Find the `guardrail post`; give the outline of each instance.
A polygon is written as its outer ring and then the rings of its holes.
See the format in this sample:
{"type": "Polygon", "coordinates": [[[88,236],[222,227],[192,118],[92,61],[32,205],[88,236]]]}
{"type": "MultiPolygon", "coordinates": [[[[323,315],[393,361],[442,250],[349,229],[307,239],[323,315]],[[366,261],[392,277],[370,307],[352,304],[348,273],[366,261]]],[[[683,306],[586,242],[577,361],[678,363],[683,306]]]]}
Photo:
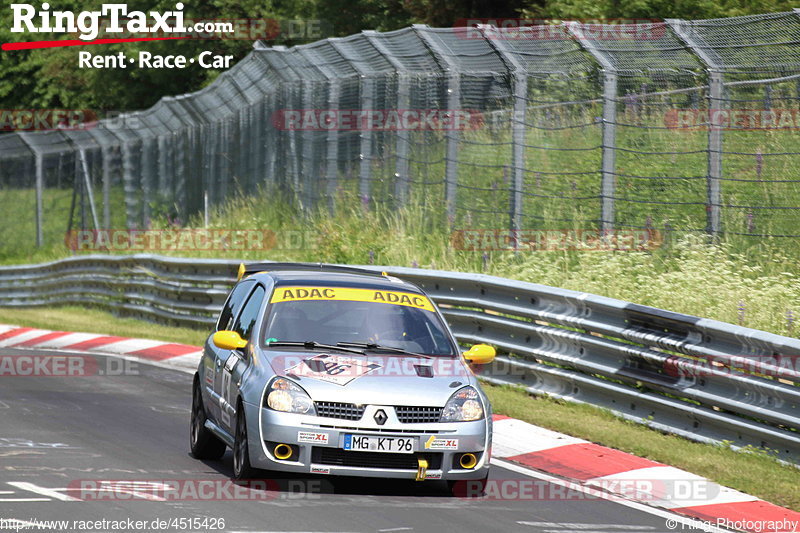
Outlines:
{"type": "Polygon", "coordinates": [[[723,62],[716,52],[712,49],[693,31],[691,23],[680,19],[667,19],[666,21],[674,32],[701,61],[705,65],[709,78],[709,104],[707,186],[707,232],[716,240],[721,230],[721,188],[720,184],[722,176],[723,134],[719,111],[724,107],[724,81],[721,66],[723,62]]]}
{"type": "Polygon", "coordinates": [[[576,41],[598,61],[602,68],[603,76],[602,156],[601,209],[601,233],[606,236],[614,230],[615,222],[616,166],[617,78],[617,72],[616,67],[604,51],[597,48],[591,40],[584,35],[582,27],[578,22],[566,23],[566,29],[575,37],[576,41]]]}
{"type": "MultiPolygon", "coordinates": [[[[446,77],[447,105],[447,111],[452,114],[459,109],[461,101],[460,94],[460,76],[457,65],[442,49],[436,40],[429,35],[430,28],[426,25],[415,24],[413,27],[417,34],[429,48],[439,63],[446,77]]],[[[455,221],[457,206],[458,178],[458,166],[460,131],[454,127],[445,131],[447,140],[445,162],[445,202],[448,222],[452,225],[455,221]]]]}

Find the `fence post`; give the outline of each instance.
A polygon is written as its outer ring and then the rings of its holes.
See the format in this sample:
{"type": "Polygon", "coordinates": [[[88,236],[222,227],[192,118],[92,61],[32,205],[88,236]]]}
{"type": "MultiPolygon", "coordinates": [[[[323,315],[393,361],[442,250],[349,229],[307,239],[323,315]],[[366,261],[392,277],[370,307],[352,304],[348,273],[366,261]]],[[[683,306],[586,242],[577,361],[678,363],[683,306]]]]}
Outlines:
{"type": "MultiPolygon", "coordinates": [[[[439,44],[429,33],[431,29],[426,25],[414,24],[413,28],[417,34],[432,52],[447,78],[447,110],[451,113],[455,112],[460,106],[460,76],[457,65],[442,49],[439,44]]],[[[458,165],[460,132],[456,129],[447,129],[446,133],[447,143],[445,161],[445,202],[448,222],[452,225],[455,221],[457,206],[458,178],[458,165]]]]}
{"type": "MultiPolygon", "coordinates": [[[[331,38],[327,41],[342,57],[348,61],[359,74],[360,78],[360,107],[362,111],[373,110],[376,84],[369,70],[365,69],[357,55],[353,56],[345,45],[336,38],[331,38]]],[[[363,198],[370,199],[371,189],[371,178],[373,154],[373,132],[369,127],[363,128],[368,124],[363,123],[359,129],[360,146],[359,153],[359,195],[363,198]]]]}
{"type": "Polygon", "coordinates": [[[603,78],[602,153],[601,212],[601,233],[606,236],[614,230],[615,222],[616,167],[617,79],[617,68],[603,50],[598,49],[590,39],[585,36],[581,24],[574,22],[566,23],[566,28],[575,38],[578,43],[598,61],[602,68],[603,78]]]}
{"type": "Polygon", "coordinates": [[[43,190],[44,186],[43,165],[43,159],[41,154],[27,138],[27,134],[23,132],[18,133],[21,140],[28,146],[35,157],[35,192],[36,198],[35,215],[36,237],[36,247],[43,247],[43,190]]]}
{"type": "MultiPolygon", "coordinates": [[[[410,143],[410,131],[402,129],[396,133],[395,156],[395,201],[398,206],[404,205],[408,197],[409,189],[409,162],[408,155],[410,143]]],[[[364,30],[363,34],[376,51],[388,61],[396,71],[397,81],[396,109],[407,109],[410,104],[410,81],[405,71],[405,66],[384,46],[375,30],[364,30]]]]}
{"type": "Polygon", "coordinates": [[[616,108],[617,86],[617,74],[613,71],[606,71],[604,78],[603,115],[602,146],[602,188],[601,229],[604,236],[614,231],[615,218],[616,168],[616,108]]]}
{"type": "Polygon", "coordinates": [[[723,134],[721,121],[721,116],[717,111],[724,107],[724,82],[721,58],[709,47],[700,42],[701,38],[691,28],[692,23],[679,19],[667,19],[666,21],[675,33],[686,45],[704,64],[709,77],[709,113],[708,136],[707,191],[707,232],[716,240],[721,230],[721,188],[723,144],[723,134]]]}
{"type": "MultiPolygon", "coordinates": [[[[339,133],[337,129],[332,128],[328,130],[326,144],[326,160],[325,169],[326,191],[328,199],[328,206],[331,214],[334,214],[335,202],[335,196],[338,185],[338,151],[339,133]]],[[[303,47],[300,52],[317,68],[326,76],[328,85],[328,110],[339,109],[341,88],[339,79],[335,71],[321,58],[313,50],[303,47]]]]}
{"type": "Polygon", "coordinates": [[[513,166],[511,203],[509,217],[510,230],[516,248],[518,231],[522,228],[524,179],[526,167],[525,159],[526,118],[528,87],[528,78],[526,69],[513,52],[509,48],[503,39],[502,34],[495,28],[489,25],[480,25],[480,30],[483,36],[499,55],[511,74],[513,109],[511,117],[512,143],[512,162],[513,166]]]}

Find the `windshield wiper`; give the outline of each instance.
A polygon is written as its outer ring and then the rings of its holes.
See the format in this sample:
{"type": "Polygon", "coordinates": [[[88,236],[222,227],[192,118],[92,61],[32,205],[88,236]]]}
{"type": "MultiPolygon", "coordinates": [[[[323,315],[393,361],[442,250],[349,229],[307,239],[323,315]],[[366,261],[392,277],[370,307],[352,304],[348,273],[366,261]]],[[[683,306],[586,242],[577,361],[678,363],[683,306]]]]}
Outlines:
{"type": "Polygon", "coordinates": [[[274,341],[266,343],[268,347],[301,347],[307,350],[315,350],[319,349],[326,350],[335,350],[363,355],[366,353],[362,350],[335,345],[331,345],[312,341],[274,341]]]}
{"type": "Polygon", "coordinates": [[[429,356],[409,351],[399,348],[374,343],[352,342],[339,342],[336,346],[345,347],[350,347],[363,348],[369,350],[375,350],[386,351],[391,353],[414,356],[421,358],[431,359],[431,357],[429,356]]]}

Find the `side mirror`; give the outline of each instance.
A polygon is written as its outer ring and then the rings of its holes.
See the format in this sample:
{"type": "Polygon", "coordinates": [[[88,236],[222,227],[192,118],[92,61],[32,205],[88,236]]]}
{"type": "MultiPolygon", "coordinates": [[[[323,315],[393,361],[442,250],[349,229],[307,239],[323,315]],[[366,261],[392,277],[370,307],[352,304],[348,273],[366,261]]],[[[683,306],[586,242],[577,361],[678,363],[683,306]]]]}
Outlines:
{"type": "Polygon", "coordinates": [[[491,363],[495,359],[496,351],[494,347],[484,344],[478,344],[473,346],[467,351],[462,354],[463,356],[469,363],[474,364],[482,365],[491,363]]]}
{"type": "Polygon", "coordinates": [[[230,350],[235,350],[243,348],[248,344],[237,332],[222,330],[213,334],[212,341],[218,348],[230,350]]]}

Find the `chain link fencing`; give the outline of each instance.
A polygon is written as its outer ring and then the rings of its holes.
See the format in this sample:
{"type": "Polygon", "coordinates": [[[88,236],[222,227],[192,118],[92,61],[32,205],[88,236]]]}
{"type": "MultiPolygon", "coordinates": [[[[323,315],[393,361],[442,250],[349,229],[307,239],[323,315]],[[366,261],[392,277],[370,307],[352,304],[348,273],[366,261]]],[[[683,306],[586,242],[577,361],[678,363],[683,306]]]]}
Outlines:
{"type": "Polygon", "coordinates": [[[257,42],[252,53],[197,93],[165,98],[149,109],[87,124],[82,128],[0,134],[0,210],[6,220],[0,250],[57,243],[68,229],[146,228],[155,216],[180,223],[240,191],[253,195],[276,187],[292,194],[302,209],[335,208],[337,196],[372,205],[397,206],[416,199],[448,219],[452,227],[506,229],[655,229],[759,238],[800,237],[800,45],[800,11],[709,20],[607,25],[566,22],[551,25],[500,29],[493,26],[438,29],[420,25],[388,33],[368,32],[285,49],[257,42]],[[412,125],[408,116],[423,117],[412,125]]]}

